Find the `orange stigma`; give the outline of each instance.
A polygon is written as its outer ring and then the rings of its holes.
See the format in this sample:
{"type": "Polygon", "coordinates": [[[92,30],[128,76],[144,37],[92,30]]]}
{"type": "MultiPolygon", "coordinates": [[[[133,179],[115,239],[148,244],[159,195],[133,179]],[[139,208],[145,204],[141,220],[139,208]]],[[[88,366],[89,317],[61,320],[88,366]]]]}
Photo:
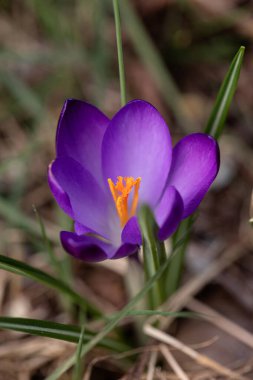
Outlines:
{"type": "Polygon", "coordinates": [[[131,217],[135,215],[138,203],[138,193],[140,185],[141,179],[139,176],[136,180],[132,177],[125,177],[119,176],[118,175],[116,185],[109,177],[108,181],[109,187],[113,197],[118,215],[121,223],[121,227],[124,227],[127,222],[131,217]],[[129,207],[128,202],[129,195],[133,189],[133,196],[131,204],[131,207],[129,207]]]}

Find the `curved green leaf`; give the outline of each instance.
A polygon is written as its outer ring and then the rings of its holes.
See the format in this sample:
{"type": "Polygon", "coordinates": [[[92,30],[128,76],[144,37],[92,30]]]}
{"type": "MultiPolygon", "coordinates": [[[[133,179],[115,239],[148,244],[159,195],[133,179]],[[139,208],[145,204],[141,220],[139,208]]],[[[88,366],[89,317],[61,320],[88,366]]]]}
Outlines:
{"type": "Polygon", "coordinates": [[[66,295],[70,298],[72,302],[80,306],[84,311],[88,310],[94,314],[101,316],[101,312],[94,306],[88,302],[61,280],[57,279],[45,272],[33,267],[26,264],[21,261],[17,260],[1,255],[0,256],[0,269],[1,269],[23,276],[28,277],[34,280],[44,284],[51,288],[57,290],[66,295]]]}
{"type": "MultiPolygon", "coordinates": [[[[212,110],[204,132],[213,136],[214,138],[219,139],[223,131],[226,119],[237,85],[243,60],[245,49],[245,47],[241,46],[234,58],[231,64],[218,93],[215,103],[212,110]]],[[[194,214],[182,222],[178,230],[174,235],[174,244],[185,236],[185,241],[178,253],[170,264],[167,275],[168,281],[167,288],[169,296],[175,292],[178,287],[181,277],[184,261],[185,251],[186,251],[189,239],[191,227],[194,221],[194,214]]]]}
{"type": "MultiPolygon", "coordinates": [[[[0,329],[12,330],[29,334],[37,336],[41,336],[76,343],[78,343],[81,335],[81,331],[80,327],[72,325],[56,323],[57,322],[46,321],[33,319],[21,318],[4,317],[0,317],[0,329]]],[[[111,339],[107,338],[103,338],[99,343],[101,347],[107,348],[118,352],[122,352],[130,348],[128,346],[116,340],[111,339]]],[[[91,332],[86,329],[85,333],[83,335],[83,342],[86,343],[90,341],[96,334],[96,333],[91,332]]]]}
{"type": "MultiPolygon", "coordinates": [[[[113,319],[108,322],[100,332],[91,339],[88,343],[84,345],[82,349],[81,356],[82,357],[87,353],[94,347],[108,334],[116,327],[119,322],[127,316],[129,312],[131,312],[136,303],[146,295],[167,269],[169,263],[176,253],[176,250],[181,246],[178,244],[176,249],[173,250],[170,255],[165,262],[161,265],[156,273],[147,281],[145,285],[130,301],[113,319]]],[[[75,363],[75,354],[68,359],[50,375],[44,380],[56,380],[75,363]]]]}
{"type": "Polygon", "coordinates": [[[219,138],[223,130],[228,111],[236,89],[244,56],[245,48],[244,46],[241,46],[234,58],[231,64],[219,91],[213,108],[206,127],[205,132],[206,133],[211,135],[217,139],[219,138]]]}

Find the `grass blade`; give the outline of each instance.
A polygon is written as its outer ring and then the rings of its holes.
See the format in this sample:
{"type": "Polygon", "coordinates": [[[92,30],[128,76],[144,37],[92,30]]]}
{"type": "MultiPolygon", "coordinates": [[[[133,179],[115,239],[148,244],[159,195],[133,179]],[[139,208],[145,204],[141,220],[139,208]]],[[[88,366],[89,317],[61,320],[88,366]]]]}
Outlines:
{"type": "Polygon", "coordinates": [[[55,278],[47,273],[40,270],[36,268],[30,266],[20,261],[1,255],[0,256],[0,269],[1,269],[23,276],[28,277],[34,280],[44,284],[49,287],[54,289],[69,297],[73,303],[78,305],[84,310],[88,310],[95,315],[100,316],[101,312],[96,308],[84,299],[77,293],[61,280],[55,278]]]}
{"type": "MultiPolygon", "coordinates": [[[[160,316],[167,317],[184,318],[200,316],[201,315],[193,312],[170,312],[159,310],[132,310],[127,313],[127,316],[160,316]]],[[[106,318],[109,320],[115,317],[117,315],[115,314],[111,315],[106,318]]]]}
{"type": "Polygon", "coordinates": [[[73,380],[81,380],[82,374],[82,369],[81,354],[84,341],[83,336],[84,338],[85,330],[85,324],[83,324],[81,330],[81,332],[77,348],[76,353],[76,360],[75,367],[74,371],[73,380]]]}
{"type": "Polygon", "coordinates": [[[33,219],[28,217],[22,213],[22,212],[12,205],[10,201],[7,200],[2,197],[0,197],[0,215],[8,221],[9,223],[29,232],[31,234],[36,237],[40,237],[40,231],[39,226],[35,224],[33,219]]]}
{"type": "Polygon", "coordinates": [[[138,55],[153,77],[168,106],[173,112],[178,123],[183,128],[184,126],[188,130],[190,126],[190,121],[185,112],[183,106],[184,103],[180,92],[174,80],[162,58],[157,48],[148,34],[142,22],[130,1],[125,0],[121,2],[122,16],[122,20],[123,20],[129,36],[138,55]]]}
{"type": "MultiPolygon", "coordinates": [[[[64,264],[65,259],[59,261],[53,249],[52,244],[47,235],[46,229],[43,220],[40,215],[35,206],[32,207],[34,211],[41,231],[41,236],[45,251],[47,253],[49,265],[54,269],[54,272],[57,278],[63,280],[65,284],[69,285],[71,288],[72,280],[72,276],[71,265],[70,261],[64,264]],[[70,264],[67,272],[64,266],[65,266],[66,264],[70,264]]],[[[62,296],[62,301],[63,305],[67,310],[71,312],[73,304],[70,301],[70,299],[62,296]]]]}
{"type": "Polygon", "coordinates": [[[55,272],[59,278],[62,278],[62,275],[60,263],[54,253],[50,240],[49,240],[47,235],[45,226],[41,217],[35,206],[33,206],[33,209],[40,227],[42,240],[44,244],[45,250],[48,256],[48,260],[50,265],[53,267],[55,272]]]}
{"type": "Polygon", "coordinates": [[[121,106],[124,106],[126,103],[126,87],[125,74],[124,65],[123,54],[122,41],[121,26],[120,13],[119,4],[118,0],[113,0],[114,17],[115,21],[116,37],[117,44],[118,62],[119,72],[120,84],[121,102],[121,106]]]}
{"type": "MultiPolygon", "coordinates": [[[[227,114],[235,92],[237,85],[243,60],[245,48],[241,46],[234,58],[231,64],[223,82],[222,83],[205,129],[205,133],[212,135],[214,138],[219,139],[223,131],[227,114]]],[[[182,222],[178,230],[174,236],[174,241],[175,243],[185,236],[185,240],[178,253],[170,264],[168,271],[168,277],[169,281],[168,286],[168,291],[170,296],[177,289],[180,281],[184,260],[185,253],[188,245],[190,230],[195,218],[193,214],[189,218],[182,222]]]]}
{"type": "MultiPolygon", "coordinates": [[[[152,277],[138,293],[106,326],[86,344],[83,347],[81,355],[82,356],[89,352],[93,348],[108,334],[115,328],[120,321],[128,315],[128,314],[134,307],[138,301],[146,296],[146,295],[159,279],[163,274],[168,266],[169,263],[176,253],[175,249],[163,264],[162,264],[158,270],[152,277]]],[[[75,355],[69,358],[65,363],[59,367],[49,376],[44,380],[55,380],[59,378],[62,374],[72,367],[75,361],[75,355]]],[[[180,247],[179,243],[176,248],[180,247]]]]}
{"type": "Polygon", "coordinates": [[[180,283],[182,271],[183,271],[184,261],[186,249],[190,238],[191,227],[195,219],[194,215],[193,215],[182,221],[178,229],[173,236],[173,245],[178,243],[180,239],[182,242],[181,246],[178,251],[178,252],[173,258],[166,272],[166,291],[167,297],[170,297],[177,289],[180,283]]]}
{"type": "MultiPolygon", "coordinates": [[[[26,333],[31,335],[40,336],[71,342],[76,343],[80,342],[81,331],[80,327],[72,325],[66,324],[62,324],[54,322],[34,319],[22,318],[4,317],[0,317],[0,329],[11,330],[26,333]]],[[[103,347],[109,349],[119,352],[123,352],[129,349],[129,347],[119,341],[107,338],[101,340],[99,344],[103,347]]],[[[95,333],[92,332],[87,330],[83,334],[83,342],[86,343],[90,341],[94,337],[95,333]]]]}
{"type": "Polygon", "coordinates": [[[241,46],[234,58],[231,64],[223,82],[218,93],[215,103],[206,126],[205,133],[212,135],[213,137],[217,139],[221,136],[230,105],[232,101],[237,85],[244,56],[245,48],[244,46],[241,46]]]}
{"type": "Polygon", "coordinates": [[[16,76],[15,76],[13,72],[11,74],[6,70],[0,70],[0,82],[6,87],[7,87],[10,92],[17,100],[22,108],[26,110],[30,114],[37,120],[43,115],[44,118],[45,112],[42,102],[33,90],[23,81],[16,76]]]}
{"type": "MultiPolygon", "coordinates": [[[[141,228],[143,244],[143,252],[144,266],[146,281],[150,279],[159,268],[160,264],[156,243],[157,227],[155,220],[151,211],[147,206],[143,206],[140,211],[138,217],[139,223],[141,228]]],[[[162,302],[162,290],[160,281],[156,283],[148,294],[148,301],[150,309],[154,309],[159,306],[162,302]]]]}

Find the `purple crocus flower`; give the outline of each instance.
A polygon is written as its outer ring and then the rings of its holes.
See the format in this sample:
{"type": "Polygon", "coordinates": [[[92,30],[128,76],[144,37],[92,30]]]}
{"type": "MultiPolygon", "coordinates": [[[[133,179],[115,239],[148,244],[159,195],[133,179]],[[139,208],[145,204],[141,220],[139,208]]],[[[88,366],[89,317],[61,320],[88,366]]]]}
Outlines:
{"type": "Polygon", "coordinates": [[[158,238],[163,241],[174,232],[182,220],[194,212],[217,175],[219,164],[219,150],[216,141],[208,135],[196,133],[187,136],[178,142],[173,150],[169,130],[160,113],[150,104],[141,100],[133,100],[119,110],[111,120],[94,106],[79,100],[70,99],[65,102],[60,117],[56,137],[57,158],[50,164],[48,174],[49,185],[58,204],[74,221],[75,232],[62,231],[60,235],[62,244],[66,251],[78,259],[89,261],[98,261],[121,258],[137,252],[142,242],[141,234],[136,214],[141,204],[149,204],[159,225],[158,238]]]}

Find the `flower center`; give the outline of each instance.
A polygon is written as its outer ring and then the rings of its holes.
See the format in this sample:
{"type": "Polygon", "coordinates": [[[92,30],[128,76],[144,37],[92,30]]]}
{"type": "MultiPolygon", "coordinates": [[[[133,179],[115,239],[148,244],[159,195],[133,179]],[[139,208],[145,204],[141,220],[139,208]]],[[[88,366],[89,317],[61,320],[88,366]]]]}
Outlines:
{"type": "Polygon", "coordinates": [[[109,187],[113,197],[118,215],[120,220],[121,226],[122,228],[131,217],[135,215],[138,203],[138,193],[141,180],[141,176],[136,179],[132,177],[125,177],[119,176],[118,175],[116,185],[109,177],[108,181],[109,187]],[[128,206],[129,196],[133,189],[133,195],[131,205],[128,206]]]}

